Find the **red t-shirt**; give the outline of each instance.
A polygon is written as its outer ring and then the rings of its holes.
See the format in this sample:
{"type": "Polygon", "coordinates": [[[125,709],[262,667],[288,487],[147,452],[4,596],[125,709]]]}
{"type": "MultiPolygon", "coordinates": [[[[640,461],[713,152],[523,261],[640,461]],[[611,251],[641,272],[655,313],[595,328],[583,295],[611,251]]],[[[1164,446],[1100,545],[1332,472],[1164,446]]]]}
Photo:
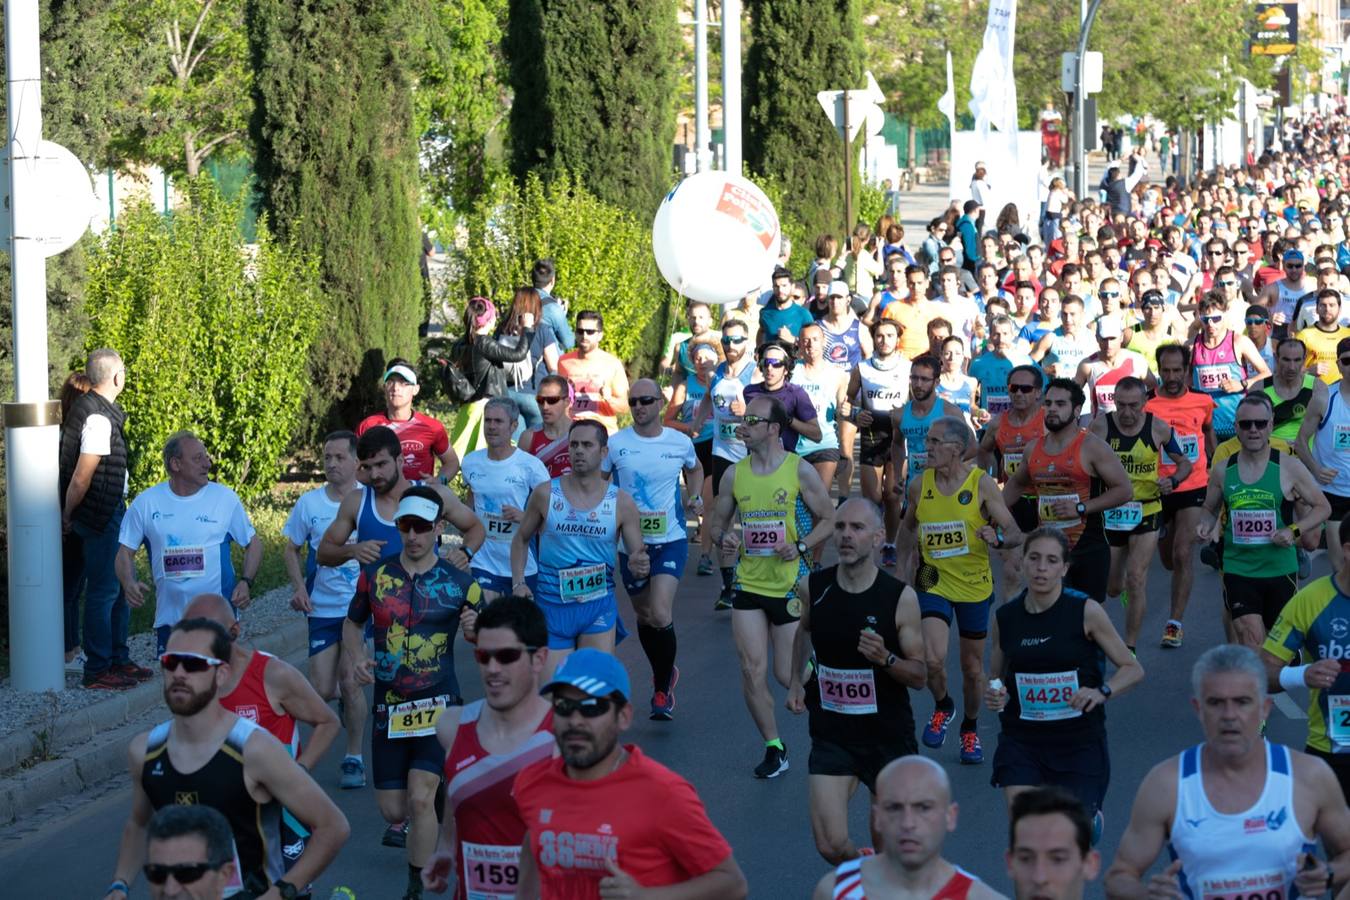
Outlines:
{"type": "Polygon", "coordinates": [[[711,822],[693,787],[676,773],[646,757],[636,746],[625,746],[630,756],[618,770],[596,781],[578,781],[567,777],[562,759],[542,760],[521,771],[515,781],[514,798],[529,833],[543,900],[595,900],[601,879],[609,876],[606,859],[615,859],[617,866],[645,887],[671,886],[705,874],[732,855],[730,846],[711,822]]]}
{"type": "MultiPolygon", "coordinates": [[[[1177,440],[1192,463],[1192,472],[1176,489],[1180,491],[1204,490],[1208,481],[1208,461],[1204,435],[1204,425],[1211,424],[1215,403],[1208,394],[1188,389],[1181,397],[1174,398],[1159,394],[1146,402],[1145,411],[1153,414],[1169,424],[1174,430],[1177,440]]],[[[1163,453],[1159,471],[1160,477],[1168,477],[1176,471],[1176,467],[1163,453]]]]}
{"type": "Polygon", "coordinates": [[[414,410],[411,419],[399,421],[389,419],[386,413],[379,413],[367,417],[358,425],[356,432],[358,437],[374,426],[386,426],[397,434],[402,445],[404,477],[410,480],[428,480],[434,476],[437,459],[448,450],[450,443],[445,427],[439,420],[414,410]]]}

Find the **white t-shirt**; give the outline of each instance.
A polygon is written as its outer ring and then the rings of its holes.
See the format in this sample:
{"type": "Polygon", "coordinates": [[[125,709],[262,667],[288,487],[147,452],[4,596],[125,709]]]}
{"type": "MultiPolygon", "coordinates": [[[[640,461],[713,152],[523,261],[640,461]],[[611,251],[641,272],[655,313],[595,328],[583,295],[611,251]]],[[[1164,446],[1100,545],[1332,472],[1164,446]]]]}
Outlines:
{"type": "MultiPolygon", "coordinates": [[[[533,488],[550,480],[548,470],[538,458],[517,448],[508,459],[497,461],[489,458],[487,449],[477,450],[465,456],[461,469],[462,477],[472,490],[474,512],[483,523],[487,538],[472,558],[472,567],[500,577],[511,577],[510,553],[511,543],[518,523],[502,517],[503,506],[511,506],[523,511],[533,488]]],[[[528,551],[524,575],[534,575],[537,571],[537,564],[532,546],[528,551]]]]}
{"type": "MultiPolygon", "coordinates": [[[[101,457],[111,455],[111,421],[105,416],[98,413],[92,413],[87,416],[82,427],[80,441],[80,453],[96,455],[101,457]]],[[[127,494],[129,481],[129,471],[124,474],[123,497],[127,494]]]]}
{"type": "MultiPolygon", "coordinates": [[[[299,498],[292,509],[282,530],[283,536],[295,547],[308,546],[304,572],[313,610],[309,615],[315,618],[332,618],[346,616],[361,568],[356,560],[350,560],[337,567],[318,565],[316,557],[317,546],[339,511],[340,502],[329,499],[326,487],[320,487],[307,492],[299,498]]],[[[354,530],[347,543],[356,543],[356,535],[354,530]]],[[[363,492],[365,487],[358,484],[356,492],[363,492]]]]}
{"type": "Polygon", "coordinates": [[[607,457],[602,462],[603,471],[614,472],[617,485],[632,496],[638,508],[645,544],[661,544],[677,540],[687,540],[686,524],[681,479],[682,471],[699,464],[691,439],[681,432],[663,427],[660,436],[649,438],[640,436],[630,426],[610,437],[607,457]]]}
{"type": "Polygon", "coordinates": [[[230,556],[230,541],[245,547],[254,537],[255,531],[240,500],[232,489],[211,481],[192,496],[181,497],[173,493],[167,482],[161,482],[138,495],[129,506],[121,525],[119,544],[135,551],[143,544],[147,547],[156,591],[155,627],[172,626],[179,621],[188,602],[200,593],[217,593],[230,598],[236,581],[230,556]]]}

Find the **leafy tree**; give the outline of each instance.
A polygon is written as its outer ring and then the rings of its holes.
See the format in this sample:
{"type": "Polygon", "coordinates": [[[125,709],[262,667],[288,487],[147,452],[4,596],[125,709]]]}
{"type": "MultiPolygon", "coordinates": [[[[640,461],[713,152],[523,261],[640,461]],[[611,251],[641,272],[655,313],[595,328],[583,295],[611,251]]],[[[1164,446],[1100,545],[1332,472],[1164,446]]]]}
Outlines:
{"type": "Polygon", "coordinates": [[[505,46],[514,96],[510,114],[512,170],[519,180],[540,166],[552,174],[569,169],[600,199],[648,217],[653,216],[671,181],[678,29],[675,4],[667,0],[631,0],[621,3],[602,3],[591,0],[510,0],[505,46]]]}
{"type": "Polygon", "coordinates": [[[248,17],[256,106],[250,129],[257,149],[256,175],[264,207],[277,234],[317,257],[326,306],[323,329],[312,350],[309,392],[304,419],[310,437],[339,422],[351,425],[380,401],[375,388],[385,357],[414,355],[423,302],[419,267],[420,241],[417,219],[417,144],[413,129],[409,52],[412,6],[402,0],[315,0],[300,5],[289,0],[249,0],[248,17]]]}
{"type": "MultiPolygon", "coordinates": [[[[920,129],[945,125],[946,119],[937,109],[937,100],[946,90],[945,52],[951,50],[958,112],[964,110],[969,99],[969,72],[982,40],[983,20],[974,20],[987,12],[984,4],[971,8],[957,0],[864,0],[861,20],[867,67],[874,75],[887,98],[886,108],[920,129]]],[[[1021,67],[1020,53],[1015,65],[1021,67]]]]}
{"type": "Polygon", "coordinates": [[[802,221],[809,233],[838,232],[843,216],[842,141],[815,99],[818,91],[863,87],[863,56],[856,0],[751,0],[745,5],[751,17],[750,41],[744,64],[744,156],[747,169],[780,179],[790,188],[780,209],[802,221]]]}

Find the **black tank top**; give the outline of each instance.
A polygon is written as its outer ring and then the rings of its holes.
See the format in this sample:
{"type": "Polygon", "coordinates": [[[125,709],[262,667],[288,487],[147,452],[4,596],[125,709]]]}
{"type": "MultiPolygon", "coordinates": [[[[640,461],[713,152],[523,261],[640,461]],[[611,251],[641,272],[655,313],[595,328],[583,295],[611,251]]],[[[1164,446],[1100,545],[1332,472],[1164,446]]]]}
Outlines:
{"type": "Polygon", "coordinates": [[[1103,651],[1084,632],[1085,607],[1090,597],[1065,587],[1056,603],[1038,615],[1026,611],[1026,591],[996,610],[1000,646],[1005,667],[995,675],[1002,679],[1010,700],[1000,715],[1001,729],[1010,736],[1026,741],[1104,738],[1104,707],[1098,706],[1086,714],[1072,714],[1064,700],[1073,693],[1075,680],[1078,687],[1100,687],[1104,680],[1105,660],[1103,651]]]}
{"type": "Polygon", "coordinates": [[[244,774],[244,745],[259,725],[239,717],[217,751],[204,766],[192,773],[181,773],[174,766],[166,749],[172,722],[161,723],[150,732],[141,775],[141,784],[153,808],[157,810],[168,805],[204,805],[214,808],[226,818],[233,834],[241,877],[245,883],[257,884],[260,877],[266,886],[283,876],[284,867],[279,830],[282,806],[274,800],[261,805],[248,794],[244,774]]]}
{"type": "Polygon", "coordinates": [[[806,688],[805,701],[809,711],[810,735],[835,742],[914,741],[915,728],[907,689],[882,669],[865,659],[857,650],[859,635],[864,628],[874,629],[890,652],[901,656],[895,621],[899,600],[905,584],[880,569],[872,585],[861,593],[847,593],[836,583],[836,566],[810,575],[810,628],[817,666],[806,688]]]}

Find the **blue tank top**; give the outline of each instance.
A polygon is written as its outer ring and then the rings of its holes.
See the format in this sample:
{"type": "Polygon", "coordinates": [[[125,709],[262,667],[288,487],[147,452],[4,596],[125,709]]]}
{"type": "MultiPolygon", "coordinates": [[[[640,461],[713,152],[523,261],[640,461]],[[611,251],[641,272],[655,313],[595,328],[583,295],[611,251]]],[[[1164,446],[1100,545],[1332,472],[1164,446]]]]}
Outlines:
{"type": "Polygon", "coordinates": [[[947,386],[939,380],[937,387],[937,392],[940,398],[960,408],[963,413],[969,416],[973,401],[974,379],[969,376],[962,376],[962,383],[955,388],[947,386]]]}
{"type": "Polygon", "coordinates": [[[925,438],[933,423],[944,414],[940,395],[931,411],[923,417],[916,417],[913,412],[912,403],[908,403],[902,408],[900,430],[905,440],[907,456],[909,461],[906,482],[906,489],[910,480],[923,472],[926,462],[925,438]]]}
{"type": "MultiPolygon", "coordinates": [[[[380,540],[385,542],[380,552],[381,557],[400,554],[402,546],[401,535],[395,524],[380,517],[374,505],[375,490],[367,488],[364,493],[361,507],[357,522],[357,541],[380,540]]],[[[372,570],[377,563],[373,563],[368,566],[363,566],[363,570],[372,570]]]]}
{"type": "MultiPolygon", "coordinates": [[[[679,421],[686,423],[691,421],[694,414],[710,387],[700,383],[696,375],[691,374],[685,379],[686,398],[679,415],[679,421]]],[[[712,439],[714,430],[714,417],[709,415],[698,434],[692,437],[693,443],[703,443],[712,439]]]]}
{"type": "Polygon", "coordinates": [[[849,371],[862,360],[862,350],[859,338],[860,323],[855,317],[846,329],[838,334],[831,332],[823,319],[818,322],[824,336],[824,359],[831,364],[849,371]]]}
{"type": "Polygon", "coordinates": [[[566,499],[559,477],[551,480],[549,505],[544,525],[539,534],[539,577],[536,595],[540,601],[557,604],[589,602],[614,598],[613,572],[616,556],[618,487],[611,481],[600,503],[592,509],[577,509],[566,499]]]}

